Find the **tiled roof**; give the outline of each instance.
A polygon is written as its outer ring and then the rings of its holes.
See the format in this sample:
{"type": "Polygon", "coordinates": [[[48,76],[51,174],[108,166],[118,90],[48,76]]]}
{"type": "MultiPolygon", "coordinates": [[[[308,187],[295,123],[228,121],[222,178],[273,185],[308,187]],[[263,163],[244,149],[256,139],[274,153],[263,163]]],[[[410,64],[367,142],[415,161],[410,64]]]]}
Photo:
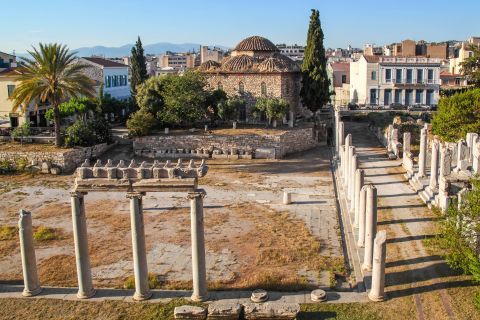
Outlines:
{"type": "Polygon", "coordinates": [[[21,70],[18,68],[7,68],[7,69],[0,71],[0,76],[7,76],[18,75],[22,74],[21,70]]]}
{"type": "Polygon", "coordinates": [[[350,64],[348,63],[342,62],[338,62],[336,63],[332,63],[331,66],[334,72],[335,71],[347,71],[347,73],[350,69],[350,64]]]}
{"type": "Polygon", "coordinates": [[[93,57],[84,57],[81,59],[84,59],[90,62],[94,63],[103,67],[128,67],[127,65],[116,62],[109,60],[101,58],[93,57]]]}
{"type": "Polygon", "coordinates": [[[373,63],[378,63],[380,59],[380,56],[376,55],[364,55],[364,58],[368,61],[366,62],[373,63]]]}
{"type": "Polygon", "coordinates": [[[257,36],[252,36],[243,40],[238,43],[234,50],[239,51],[278,51],[278,48],[269,40],[263,37],[257,36]]]}

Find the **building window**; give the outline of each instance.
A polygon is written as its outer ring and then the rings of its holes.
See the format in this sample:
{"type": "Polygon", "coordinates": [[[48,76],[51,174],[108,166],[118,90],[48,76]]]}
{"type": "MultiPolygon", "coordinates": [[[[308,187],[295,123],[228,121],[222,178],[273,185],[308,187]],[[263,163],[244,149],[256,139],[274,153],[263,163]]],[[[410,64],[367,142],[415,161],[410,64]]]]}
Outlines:
{"type": "Polygon", "coordinates": [[[416,95],[415,104],[416,102],[418,104],[423,103],[423,90],[416,90],[416,95]]]}
{"type": "Polygon", "coordinates": [[[371,80],[376,80],[377,78],[376,71],[372,71],[371,74],[371,80]]]}
{"type": "Polygon", "coordinates": [[[405,91],[405,105],[407,105],[408,106],[412,104],[413,96],[413,90],[409,89],[405,91]]]}
{"type": "Polygon", "coordinates": [[[377,104],[377,89],[370,89],[370,104],[375,105],[377,104]]]}
{"type": "Polygon", "coordinates": [[[7,85],[8,98],[11,98],[13,94],[13,92],[15,89],[15,85],[7,85]]]}
{"type": "Polygon", "coordinates": [[[411,69],[407,69],[406,82],[410,84],[413,83],[413,70],[411,69]]]}
{"type": "Polygon", "coordinates": [[[221,82],[218,82],[217,85],[217,90],[223,90],[223,86],[221,82]]]}
{"type": "Polygon", "coordinates": [[[455,84],[456,86],[460,86],[461,80],[460,78],[455,78],[455,84]]]}
{"type": "Polygon", "coordinates": [[[417,69],[417,83],[423,83],[423,70],[421,69],[417,69]]]}
{"type": "Polygon", "coordinates": [[[396,72],[396,83],[402,83],[402,71],[401,69],[397,69],[396,72]]]}
{"type": "Polygon", "coordinates": [[[242,94],[245,92],[244,85],[244,83],[243,82],[239,82],[239,93],[242,94]]]}
{"type": "Polygon", "coordinates": [[[395,90],[395,103],[402,103],[402,90],[395,90]]]}
{"type": "Polygon", "coordinates": [[[391,82],[392,78],[392,70],[390,69],[386,69],[385,72],[385,78],[387,83],[390,82],[391,82]]]}
{"type": "Polygon", "coordinates": [[[434,79],[433,81],[434,75],[434,70],[432,69],[428,69],[428,83],[433,83],[434,79]]]}
{"type": "Polygon", "coordinates": [[[262,96],[266,96],[267,94],[267,87],[265,82],[262,82],[261,85],[261,94],[262,96]]]}
{"type": "Polygon", "coordinates": [[[429,105],[433,104],[434,100],[434,91],[432,90],[427,90],[426,103],[428,105],[429,105]]]}
{"type": "Polygon", "coordinates": [[[384,92],[384,105],[387,106],[391,104],[392,90],[390,89],[386,89],[384,92]]]}
{"type": "Polygon", "coordinates": [[[342,75],[342,81],[341,79],[342,83],[342,84],[346,84],[347,82],[347,76],[346,75],[342,75]]]}

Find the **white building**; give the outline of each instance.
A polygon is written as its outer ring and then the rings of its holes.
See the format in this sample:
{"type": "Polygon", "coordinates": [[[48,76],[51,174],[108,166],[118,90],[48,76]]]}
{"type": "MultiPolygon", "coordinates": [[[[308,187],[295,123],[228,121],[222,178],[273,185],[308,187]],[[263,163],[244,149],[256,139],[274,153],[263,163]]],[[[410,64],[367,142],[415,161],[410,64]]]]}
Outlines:
{"type": "Polygon", "coordinates": [[[353,103],[387,106],[393,103],[398,103],[404,105],[422,104],[431,105],[436,105],[439,99],[440,79],[440,71],[441,59],[436,58],[414,57],[402,57],[368,56],[363,55],[358,61],[350,62],[350,98],[353,103]]]}
{"type": "Polygon", "coordinates": [[[303,61],[305,48],[306,47],[295,44],[296,45],[276,44],[277,48],[279,49],[282,54],[287,56],[291,59],[295,61],[303,61]]]}
{"type": "Polygon", "coordinates": [[[105,59],[96,57],[85,57],[79,58],[79,62],[92,66],[85,71],[85,72],[89,77],[97,82],[99,88],[102,83],[104,87],[104,94],[107,94],[114,98],[122,100],[130,98],[131,94],[130,82],[128,77],[129,67],[124,64],[105,59]]]}

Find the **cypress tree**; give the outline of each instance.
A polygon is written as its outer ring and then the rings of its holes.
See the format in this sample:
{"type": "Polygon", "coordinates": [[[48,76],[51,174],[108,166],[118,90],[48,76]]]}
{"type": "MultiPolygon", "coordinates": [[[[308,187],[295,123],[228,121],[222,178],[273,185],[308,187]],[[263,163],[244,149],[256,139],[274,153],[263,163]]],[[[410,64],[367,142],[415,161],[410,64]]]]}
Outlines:
{"type": "Polygon", "coordinates": [[[310,22],[308,32],[307,45],[305,49],[305,54],[301,69],[302,73],[302,87],[300,92],[300,96],[303,104],[307,107],[314,113],[324,105],[329,102],[330,98],[329,86],[330,82],[327,75],[326,64],[327,60],[325,56],[325,49],[323,44],[324,36],[320,22],[318,10],[312,9],[312,13],[310,18],[310,22]]]}
{"type": "Polygon", "coordinates": [[[143,83],[148,77],[146,67],[146,60],[144,54],[144,50],[139,36],[138,39],[134,47],[132,47],[131,54],[131,87],[132,97],[135,98],[137,86],[143,83]]]}

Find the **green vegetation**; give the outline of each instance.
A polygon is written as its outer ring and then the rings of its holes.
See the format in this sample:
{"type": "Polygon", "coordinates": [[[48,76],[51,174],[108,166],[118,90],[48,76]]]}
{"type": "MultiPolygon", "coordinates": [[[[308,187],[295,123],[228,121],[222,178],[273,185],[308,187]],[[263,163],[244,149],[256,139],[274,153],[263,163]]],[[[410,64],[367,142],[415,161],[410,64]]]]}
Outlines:
{"type": "Polygon", "coordinates": [[[44,44],[40,43],[38,49],[34,47],[33,50],[28,52],[33,58],[22,58],[23,62],[22,71],[18,78],[19,83],[16,87],[12,95],[13,103],[13,111],[18,110],[21,105],[27,106],[33,103],[50,103],[52,107],[54,115],[55,131],[55,142],[57,147],[62,146],[60,116],[59,106],[61,102],[66,100],[71,97],[76,97],[80,96],[93,97],[95,93],[94,82],[83,73],[88,66],[75,62],[75,52],[70,52],[68,48],[64,45],[56,44],[44,44]]]}
{"type": "Polygon", "coordinates": [[[144,136],[149,134],[156,123],[157,122],[155,118],[152,114],[147,111],[140,109],[140,110],[132,114],[127,121],[127,126],[129,134],[133,136],[144,136]]]}
{"type": "Polygon", "coordinates": [[[324,105],[330,101],[330,89],[329,91],[330,82],[328,78],[326,66],[325,48],[323,43],[324,37],[323,31],[320,24],[319,11],[312,9],[307,39],[307,45],[305,49],[305,56],[301,67],[302,75],[302,87],[300,92],[300,96],[303,104],[305,105],[314,113],[324,105]]]}
{"type": "Polygon", "coordinates": [[[461,71],[465,74],[468,84],[480,89],[480,47],[473,45],[468,49],[473,51],[473,55],[465,59],[465,61],[461,63],[461,71]]]}
{"type": "Polygon", "coordinates": [[[26,122],[16,128],[11,132],[11,136],[15,138],[20,138],[21,142],[22,145],[23,143],[23,139],[26,137],[31,135],[30,124],[27,122],[26,122]]]}
{"type": "Polygon", "coordinates": [[[58,233],[55,229],[42,226],[41,226],[34,232],[33,237],[34,239],[39,241],[43,241],[56,240],[60,238],[58,233]]]}
{"type": "Polygon", "coordinates": [[[103,118],[97,118],[92,120],[84,121],[79,119],[72,125],[66,129],[65,134],[65,144],[67,147],[82,146],[84,147],[91,146],[98,143],[108,143],[112,140],[110,129],[110,124],[103,118]]]}
{"type": "MultiPolygon", "coordinates": [[[[157,276],[156,275],[152,273],[148,273],[148,280],[149,288],[152,289],[160,288],[160,283],[157,276]]],[[[134,276],[129,276],[124,282],[124,286],[123,284],[124,289],[135,289],[135,280],[134,276]]]]}
{"type": "Polygon", "coordinates": [[[445,141],[455,142],[459,139],[464,138],[468,132],[480,132],[480,89],[474,89],[463,93],[459,93],[452,96],[440,99],[438,111],[434,116],[432,123],[433,134],[440,136],[445,141]]]}
{"type": "MultiPolygon", "coordinates": [[[[75,115],[79,115],[83,117],[84,121],[87,121],[85,116],[88,111],[97,111],[98,107],[94,100],[83,97],[84,98],[73,98],[68,101],[63,103],[59,105],[59,115],[61,119],[71,116],[75,115]]],[[[48,109],[45,114],[45,118],[52,121],[54,120],[54,109],[48,109]]]]}
{"type": "Polygon", "coordinates": [[[283,117],[287,113],[289,109],[289,105],[284,99],[274,98],[258,98],[253,111],[254,116],[258,117],[262,112],[266,116],[269,122],[275,121],[283,117]]]}
{"type": "Polygon", "coordinates": [[[147,80],[148,77],[146,67],[146,60],[144,54],[144,50],[139,36],[135,45],[131,51],[131,71],[132,75],[130,80],[131,86],[132,97],[135,97],[137,92],[137,87],[147,80]]]}
{"type": "Polygon", "coordinates": [[[5,240],[10,240],[15,238],[18,232],[18,228],[14,226],[3,225],[0,229],[0,241],[5,240]]]}
{"type": "Polygon", "coordinates": [[[245,108],[246,103],[244,99],[237,97],[231,97],[233,98],[228,98],[223,101],[220,102],[217,106],[218,111],[217,112],[219,118],[224,121],[233,121],[238,119],[240,110],[245,108]]]}

